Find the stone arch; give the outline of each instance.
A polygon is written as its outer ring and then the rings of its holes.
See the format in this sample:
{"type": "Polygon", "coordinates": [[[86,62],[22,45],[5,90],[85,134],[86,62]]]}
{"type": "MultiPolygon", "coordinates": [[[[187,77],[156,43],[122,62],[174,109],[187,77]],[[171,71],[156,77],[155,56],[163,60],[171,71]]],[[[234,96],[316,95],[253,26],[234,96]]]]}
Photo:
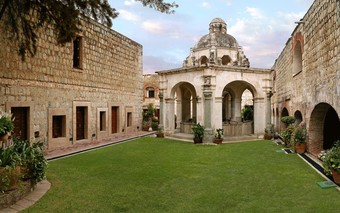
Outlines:
{"type": "Polygon", "coordinates": [[[280,121],[280,128],[281,132],[283,130],[285,130],[286,126],[281,120],[282,117],[289,116],[289,113],[286,107],[284,107],[281,112],[281,115],[279,119],[280,121]]]}
{"type": "MultiPolygon", "coordinates": [[[[254,134],[254,128],[253,121],[247,125],[240,125],[242,122],[241,109],[242,111],[242,95],[245,91],[249,90],[252,96],[252,102],[251,107],[255,114],[256,110],[256,106],[253,101],[256,96],[257,92],[254,86],[249,83],[245,81],[241,81],[237,80],[229,83],[224,88],[222,94],[222,116],[224,124],[223,128],[225,128],[225,133],[230,136],[235,136],[245,134],[254,134]],[[237,125],[239,126],[232,126],[230,125],[237,125]],[[242,130],[238,128],[244,128],[242,130]]],[[[254,120],[255,122],[255,117],[254,120]]]]}
{"type": "Polygon", "coordinates": [[[197,114],[197,93],[195,88],[191,83],[185,82],[181,82],[179,83],[178,83],[172,88],[170,96],[174,99],[174,108],[173,110],[175,118],[175,129],[180,127],[180,124],[185,122],[190,123],[196,122],[197,114]]]}
{"type": "Polygon", "coordinates": [[[303,120],[302,113],[298,110],[296,111],[295,111],[294,115],[295,121],[295,125],[299,125],[303,120]]]}
{"type": "Polygon", "coordinates": [[[208,58],[205,56],[201,56],[199,60],[201,66],[209,64],[208,63],[208,58]]]}
{"type": "Polygon", "coordinates": [[[232,60],[229,55],[223,55],[222,59],[221,57],[222,61],[222,65],[226,65],[230,64],[232,60]]]}
{"type": "Polygon", "coordinates": [[[302,46],[300,40],[297,40],[293,51],[293,75],[295,75],[301,72],[302,70],[302,46]]]}
{"type": "Polygon", "coordinates": [[[319,154],[323,150],[331,148],[334,142],[340,139],[340,122],[338,114],[332,106],[326,103],[320,103],[316,105],[311,114],[308,133],[309,137],[308,151],[314,155],[319,154]]]}

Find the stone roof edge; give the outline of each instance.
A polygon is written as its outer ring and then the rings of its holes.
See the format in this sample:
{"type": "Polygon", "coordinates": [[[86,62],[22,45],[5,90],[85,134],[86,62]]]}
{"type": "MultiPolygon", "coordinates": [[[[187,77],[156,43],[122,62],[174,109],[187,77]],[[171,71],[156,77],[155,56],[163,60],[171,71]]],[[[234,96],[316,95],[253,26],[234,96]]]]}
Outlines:
{"type": "Polygon", "coordinates": [[[245,72],[264,73],[271,73],[272,71],[272,69],[255,68],[251,67],[249,68],[245,67],[229,66],[210,66],[206,67],[195,67],[181,68],[166,70],[161,71],[157,71],[154,73],[161,74],[166,74],[175,73],[186,72],[197,71],[201,71],[208,68],[213,69],[215,69],[221,71],[241,72],[245,72]]]}

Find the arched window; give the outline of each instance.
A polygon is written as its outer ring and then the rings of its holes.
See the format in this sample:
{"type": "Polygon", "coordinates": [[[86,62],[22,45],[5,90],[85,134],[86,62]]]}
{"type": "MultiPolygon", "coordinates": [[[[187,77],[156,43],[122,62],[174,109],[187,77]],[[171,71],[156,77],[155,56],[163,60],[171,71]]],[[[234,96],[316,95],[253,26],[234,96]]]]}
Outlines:
{"type": "Polygon", "coordinates": [[[222,65],[227,65],[231,62],[231,58],[227,55],[224,55],[222,58],[222,65]]]}
{"type": "Polygon", "coordinates": [[[200,59],[200,65],[207,65],[208,63],[208,58],[206,56],[202,56],[200,59]]]}
{"type": "Polygon", "coordinates": [[[150,98],[154,98],[155,96],[155,91],[153,87],[148,87],[146,90],[146,97],[150,98]]]}
{"type": "Polygon", "coordinates": [[[292,69],[293,76],[295,76],[301,72],[302,72],[302,59],[304,40],[302,35],[301,32],[297,32],[294,36],[293,45],[293,64],[292,69]]]}

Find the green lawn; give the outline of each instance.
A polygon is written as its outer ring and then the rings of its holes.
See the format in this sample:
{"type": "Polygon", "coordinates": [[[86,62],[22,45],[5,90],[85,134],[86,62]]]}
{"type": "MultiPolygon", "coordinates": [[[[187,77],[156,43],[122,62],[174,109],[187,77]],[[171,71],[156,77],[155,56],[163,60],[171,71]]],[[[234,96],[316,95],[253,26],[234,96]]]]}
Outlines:
{"type": "Polygon", "coordinates": [[[67,158],[50,162],[47,176],[53,187],[35,205],[25,211],[28,212],[138,212],[304,212],[338,212],[340,205],[340,192],[334,188],[328,189],[322,189],[316,183],[325,180],[295,154],[285,154],[276,151],[282,148],[269,141],[257,141],[235,144],[225,144],[217,146],[201,145],[164,139],[144,138],[67,158]]]}

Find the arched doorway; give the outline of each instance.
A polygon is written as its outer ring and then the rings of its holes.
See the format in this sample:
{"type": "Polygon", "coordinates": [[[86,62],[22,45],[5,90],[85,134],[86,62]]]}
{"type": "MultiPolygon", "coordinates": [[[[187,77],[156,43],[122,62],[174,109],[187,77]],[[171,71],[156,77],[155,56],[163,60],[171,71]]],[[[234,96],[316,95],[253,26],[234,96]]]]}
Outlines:
{"type": "Polygon", "coordinates": [[[338,114],[332,106],[326,103],[321,103],[315,106],[312,112],[310,122],[308,134],[309,134],[309,152],[315,155],[319,154],[323,150],[331,148],[334,142],[340,139],[340,123],[338,114]]]}
{"type": "Polygon", "coordinates": [[[256,109],[254,102],[254,99],[256,92],[255,88],[247,82],[243,81],[233,81],[225,86],[223,90],[222,97],[222,112],[224,135],[227,136],[237,136],[253,134],[254,132],[254,118],[253,116],[256,109]]]}
{"type": "Polygon", "coordinates": [[[173,88],[171,94],[174,99],[174,111],[173,109],[174,115],[174,129],[177,129],[177,131],[185,133],[191,133],[191,128],[192,124],[196,122],[197,114],[197,96],[196,91],[193,85],[187,82],[180,82],[173,88]]]}

